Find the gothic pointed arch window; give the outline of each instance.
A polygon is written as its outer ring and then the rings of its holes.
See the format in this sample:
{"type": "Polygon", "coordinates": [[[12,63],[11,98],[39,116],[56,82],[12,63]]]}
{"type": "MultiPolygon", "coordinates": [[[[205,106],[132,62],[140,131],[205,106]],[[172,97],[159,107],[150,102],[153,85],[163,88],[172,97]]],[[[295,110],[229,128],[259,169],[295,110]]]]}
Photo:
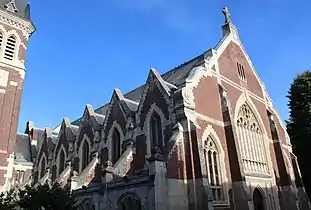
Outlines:
{"type": "Polygon", "coordinates": [[[121,142],[120,133],[117,128],[114,128],[112,135],[112,139],[111,137],[112,143],[111,141],[112,145],[112,159],[111,161],[114,165],[117,162],[121,155],[121,142]]]}
{"type": "Polygon", "coordinates": [[[158,148],[162,149],[163,145],[162,128],[161,117],[154,111],[151,116],[150,121],[150,134],[151,148],[160,147],[158,148]]]}
{"type": "Polygon", "coordinates": [[[238,112],[237,123],[237,133],[240,147],[240,151],[242,159],[245,172],[267,174],[268,172],[267,160],[264,142],[264,136],[261,129],[260,130],[259,124],[254,114],[248,105],[244,103],[240,108],[238,112]]]}
{"type": "Polygon", "coordinates": [[[89,144],[87,140],[84,140],[82,148],[82,160],[81,171],[86,168],[90,161],[90,148],[89,144]]]}
{"type": "Polygon", "coordinates": [[[141,205],[140,200],[133,196],[127,196],[119,203],[118,208],[118,210],[142,210],[141,205]]]}
{"type": "Polygon", "coordinates": [[[210,188],[212,192],[213,200],[215,202],[219,202],[224,200],[222,185],[221,167],[219,153],[218,149],[212,137],[210,135],[204,143],[204,150],[205,162],[207,171],[207,175],[210,188]]]}
{"type": "Polygon", "coordinates": [[[16,49],[16,40],[15,36],[12,35],[8,37],[5,48],[4,54],[4,58],[8,60],[13,60],[16,49]]]}
{"type": "Polygon", "coordinates": [[[65,152],[63,148],[61,148],[58,155],[58,175],[62,173],[63,172],[65,168],[66,161],[65,157],[66,158],[65,152]]]}
{"type": "Polygon", "coordinates": [[[45,175],[46,167],[46,158],[44,154],[43,154],[40,161],[39,168],[39,179],[40,179],[45,175]]]}

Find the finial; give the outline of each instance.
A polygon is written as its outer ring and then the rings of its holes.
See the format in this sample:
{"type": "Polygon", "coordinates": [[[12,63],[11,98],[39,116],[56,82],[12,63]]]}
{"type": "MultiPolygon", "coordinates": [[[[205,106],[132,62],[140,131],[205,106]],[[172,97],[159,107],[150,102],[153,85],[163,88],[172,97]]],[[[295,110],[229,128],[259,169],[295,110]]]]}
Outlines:
{"type": "Polygon", "coordinates": [[[227,23],[231,23],[230,14],[227,7],[224,7],[222,11],[223,15],[224,13],[225,19],[225,25],[227,23]]]}

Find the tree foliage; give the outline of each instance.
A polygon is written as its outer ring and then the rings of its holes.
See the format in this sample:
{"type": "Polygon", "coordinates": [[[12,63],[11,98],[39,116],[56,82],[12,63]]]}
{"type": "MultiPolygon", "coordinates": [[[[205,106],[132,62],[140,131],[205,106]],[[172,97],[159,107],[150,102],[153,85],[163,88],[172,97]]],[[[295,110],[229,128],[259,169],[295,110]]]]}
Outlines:
{"type": "Polygon", "coordinates": [[[8,210],[16,209],[35,210],[76,210],[77,208],[76,201],[76,197],[72,194],[68,188],[62,188],[57,182],[51,186],[47,183],[43,185],[33,186],[26,186],[24,190],[13,191],[6,194],[6,195],[2,194],[0,197],[0,210],[8,210]]]}
{"type": "Polygon", "coordinates": [[[290,116],[287,122],[287,128],[291,141],[295,155],[297,155],[298,160],[305,187],[308,195],[311,196],[311,171],[309,162],[311,157],[311,111],[311,71],[305,71],[304,73],[300,74],[295,77],[288,93],[288,97],[289,101],[288,105],[290,110],[290,116]]]}
{"type": "Polygon", "coordinates": [[[16,191],[12,190],[6,193],[1,193],[0,196],[0,210],[11,210],[16,208],[17,206],[17,198],[16,191]]]}

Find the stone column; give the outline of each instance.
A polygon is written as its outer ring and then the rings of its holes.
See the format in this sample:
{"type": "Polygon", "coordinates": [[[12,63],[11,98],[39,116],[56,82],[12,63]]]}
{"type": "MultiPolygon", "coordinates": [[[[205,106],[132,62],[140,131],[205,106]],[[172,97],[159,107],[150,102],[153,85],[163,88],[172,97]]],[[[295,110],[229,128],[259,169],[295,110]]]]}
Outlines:
{"type": "Polygon", "coordinates": [[[154,179],[154,189],[155,201],[154,206],[155,204],[155,210],[168,210],[168,196],[167,189],[166,168],[166,164],[163,157],[160,153],[160,149],[157,147],[151,150],[151,156],[148,160],[149,164],[149,176],[153,177],[154,179]]]}
{"type": "Polygon", "coordinates": [[[249,209],[248,203],[252,201],[252,196],[249,191],[247,187],[244,171],[242,163],[242,158],[240,153],[238,140],[238,136],[237,132],[235,128],[235,121],[233,111],[231,107],[230,102],[227,98],[227,94],[225,90],[219,85],[219,90],[222,95],[223,104],[222,105],[222,116],[225,123],[225,127],[224,127],[227,145],[228,151],[228,156],[230,164],[230,168],[232,184],[231,183],[232,189],[232,197],[233,201],[231,203],[231,208],[238,209],[249,209]]]}

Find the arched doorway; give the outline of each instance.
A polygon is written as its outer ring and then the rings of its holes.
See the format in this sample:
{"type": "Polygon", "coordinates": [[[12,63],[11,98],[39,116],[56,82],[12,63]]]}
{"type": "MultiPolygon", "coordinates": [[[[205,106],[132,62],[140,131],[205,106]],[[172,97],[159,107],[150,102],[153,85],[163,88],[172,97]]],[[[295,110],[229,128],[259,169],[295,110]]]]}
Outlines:
{"type": "Polygon", "coordinates": [[[254,210],[262,210],[266,209],[264,207],[264,199],[262,194],[258,188],[255,188],[254,192],[253,193],[253,198],[254,210]]]}
{"type": "Polygon", "coordinates": [[[133,196],[126,196],[119,204],[118,210],[141,210],[141,205],[138,199],[133,196]]]}

